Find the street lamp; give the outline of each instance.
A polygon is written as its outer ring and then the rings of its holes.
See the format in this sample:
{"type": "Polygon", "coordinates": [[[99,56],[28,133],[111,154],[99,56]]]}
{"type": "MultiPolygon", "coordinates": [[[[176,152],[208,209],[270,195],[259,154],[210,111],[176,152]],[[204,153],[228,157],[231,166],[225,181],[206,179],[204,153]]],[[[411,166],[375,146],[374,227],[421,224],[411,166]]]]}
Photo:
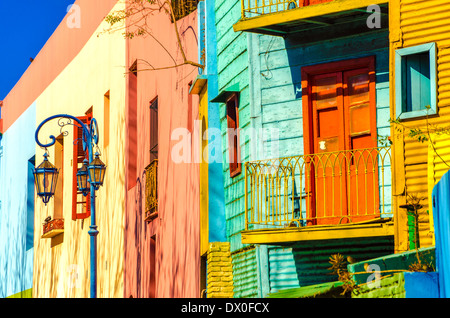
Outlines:
{"type": "Polygon", "coordinates": [[[89,176],[87,163],[89,162],[85,159],[84,158],[82,167],[78,170],[76,175],[77,179],[77,181],[78,191],[82,193],[85,197],[89,194],[90,190],[90,186],[88,178],[89,176]]]}
{"type": "Polygon", "coordinates": [[[95,159],[91,162],[87,168],[89,172],[89,180],[96,190],[98,190],[100,186],[104,185],[103,184],[106,168],[105,164],[99,159],[99,154],[97,151],[95,154],[95,159]]]}
{"type": "MultiPolygon", "coordinates": [[[[34,172],[37,193],[46,205],[49,200],[54,194],[58,175],[58,170],[48,160],[47,148],[55,144],[56,138],[52,135],[50,135],[51,142],[45,144],[40,142],[38,136],[40,130],[44,124],[54,119],[59,118],[58,125],[62,128],[67,125],[73,125],[82,129],[82,137],[81,139],[84,153],[88,155],[89,160],[85,159],[82,166],[76,174],[78,190],[85,196],[90,195],[91,224],[88,233],[90,236],[90,268],[91,272],[90,291],[91,298],[96,298],[97,294],[97,272],[96,268],[97,258],[97,242],[96,238],[99,232],[95,223],[95,192],[103,184],[106,167],[100,159],[98,151],[93,159],[93,147],[98,147],[98,127],[95,118],[92,118],[89,127],[84,124],[80,119],[70,115],[63,114],[49,117],[42,122],[36,129],[35,138],[37,144],[46,149],[43,163],[36,168],[34,172]]],[[[67,131],[62,134],[67,136],[67,131]]]]}

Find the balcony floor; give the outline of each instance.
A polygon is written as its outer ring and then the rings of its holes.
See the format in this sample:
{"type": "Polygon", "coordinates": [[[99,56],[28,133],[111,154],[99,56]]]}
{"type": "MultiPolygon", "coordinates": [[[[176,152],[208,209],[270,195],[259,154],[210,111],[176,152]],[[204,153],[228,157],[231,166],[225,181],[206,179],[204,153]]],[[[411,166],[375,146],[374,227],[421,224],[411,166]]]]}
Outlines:
{"type": "Polygon", "coordinates": [[[367,13],[367,6],[376,4],[380,6],[382,15],[382,28],[386,28],[388,23],[387,15],[388,9],[388,1],[384,0],[362,0],[358,1],[348,0],[335,0],[331,2],[302,7],[290,10],[276,12],[248,18],[243,18],[236,23],[233,27],[235,32],[241,31],[280,36],[295,35],[295,37],[304,38],[306,42],[316,39],[322,35],[325,37],[334,37],[343,36],[347,34],[374,31],[368,27],[366,22],[371,12],[367,13]]]}
{"type": "Polygon", "coordinates": [[[243,244],[290,244],[295,242],[319,240],[355,238],[381,237],[394,236],[394,222],[390,219],[376,219],[374,220],[356,223],[337,225],[326,225],[286,228],[267,229],[247,230],[241,232],[241,239],[243,244]]]}

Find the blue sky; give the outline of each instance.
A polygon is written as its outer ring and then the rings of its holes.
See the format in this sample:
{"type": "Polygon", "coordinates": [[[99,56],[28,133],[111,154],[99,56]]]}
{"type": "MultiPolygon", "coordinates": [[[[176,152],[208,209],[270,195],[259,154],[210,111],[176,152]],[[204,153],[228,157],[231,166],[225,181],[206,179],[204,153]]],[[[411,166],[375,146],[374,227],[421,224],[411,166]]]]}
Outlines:
{"type": "Polygon", "coordinates": [[[73,4],[76,0],[0,0],[0,93],[0,100],[4,99],[9,92],[20,78],[30,64],[30,57],[34,58],[38,53],[66,15],[68,5],[73,4]]]}

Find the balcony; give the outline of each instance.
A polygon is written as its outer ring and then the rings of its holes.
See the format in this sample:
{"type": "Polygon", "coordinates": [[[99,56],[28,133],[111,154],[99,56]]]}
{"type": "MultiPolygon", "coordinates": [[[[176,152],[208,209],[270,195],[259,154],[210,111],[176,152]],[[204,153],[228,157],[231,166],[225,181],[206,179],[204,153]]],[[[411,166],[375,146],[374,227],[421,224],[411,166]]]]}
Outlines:
{"type": "Polygon", "coordinates": [[[245,229],[242,233],[242,243],[277,243],[317,239],[334,239],[354,237],[388,236],[393,235],[393,224],[391,218],[391,151],[390,147],[381,147],[305,155],[249,162],[245,163],[245,229]]]}
{"type": "Polygon", "coordinates": [[[157,181],[158,159],[154,159],[145,169],[145,221],[149,222],[158,216],[158,200],[157,181]]]}
{"type": "Polygon", "coordinates": [[[294,35],[298,39],[306,43],[315,40],[333,38],[358,32],[359,33],[373,31],[367,27],[367,19],[372,12],[367,13],[367,7],[371,5],[380,5],[382,16],[382,27],[386,28],[388,24],[387,20],[388,8],[388,0],[298,0],[241,0],[241,18],[233,27],[235,32],[242,31],[281,36],[294,35]]]}

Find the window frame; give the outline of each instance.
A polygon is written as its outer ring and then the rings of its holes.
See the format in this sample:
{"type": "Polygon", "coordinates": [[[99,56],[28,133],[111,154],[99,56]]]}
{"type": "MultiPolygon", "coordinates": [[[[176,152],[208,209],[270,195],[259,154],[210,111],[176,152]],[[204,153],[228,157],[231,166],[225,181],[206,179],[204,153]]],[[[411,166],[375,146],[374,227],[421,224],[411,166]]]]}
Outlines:
{"type": "Polygon", "coordinates": [[[433,42],[415,46],[397,49],[395,52],[395,88],[396,118],[401,119],[408,119],[422,117],[429,115],[433,115],[437,114],[437,75],[436,46],[435,42],[433,42]],[[430,75],[430,109],[425,109],[410,111],[403,111],[404,107],[403,89],[404,83],[403,72],[404,72],[402,64],[404,58],[412,54],[429,53],[430,75]]]}
{"type": "Polygon", "coordinates": [[[159,104],[158,95],[152,99],[149,103],[149,118],[150,136],[149,140],[150,146],[149,145],[150,160],[150,164],[153,160],[158,159],[159,141],[159,117],[158,108],[159,104]],[[155,124],[155,126],[152,125],[155,124]]]}
{"type": "Polygon", "coordinates": [[[230,173],[230,177],[232,178],[238,175],[242,172],[241,156],[240,151],[240,143],[239,120],[239,93],[234,92],[230,97],[228,97],[225,103],[226,109],[227,126],[228,142],[229,167],[230,173]],[[235,119],[231,118],[229,111],[230,108],[234,108],[235,112],[235,119]],[[234,162],[234,158],[232,158],[231,147],[233,147],[237,162],[234,162]],[[236,132],[233,136],[229,135],[229,130],[234,128],[236,132]],[[236,142],[232,141],[232,137],[234,141],[234,137],[236,137],[236,142]],[[230,104],[234,102],[234,106],[230,104]]]}
{"type": "MultiPolygon", "coordinates": [[[[76,174],[79,168],[77,165],[83,161],[78,162],[78,147],[82,144],[82,140],[76,140],[78,141],[73,143],[72,174],[73,174],[72,183],[72,220],[83,219],[89,218],[91,214],[90,203],[90,194],[87,195],[85,201],[77,201],[79,193],[78,191],[76,174]],[[77,208],[79,204],[83,205],[83,204],[87,205],[84,207],[84,212],[80,213],[77,213],[77,208]]],[[[76,117],[79,119],[85,124],[89,127],[90,123],[92,119],[92,113],[88,113],[84,116],[76,117]]],[[[74,137],[78,137],[78,131],[82,129],[77,122],[74,126],[74,137]]],[[[85,153],[89,158],[88,148],[85,153]]]]}

